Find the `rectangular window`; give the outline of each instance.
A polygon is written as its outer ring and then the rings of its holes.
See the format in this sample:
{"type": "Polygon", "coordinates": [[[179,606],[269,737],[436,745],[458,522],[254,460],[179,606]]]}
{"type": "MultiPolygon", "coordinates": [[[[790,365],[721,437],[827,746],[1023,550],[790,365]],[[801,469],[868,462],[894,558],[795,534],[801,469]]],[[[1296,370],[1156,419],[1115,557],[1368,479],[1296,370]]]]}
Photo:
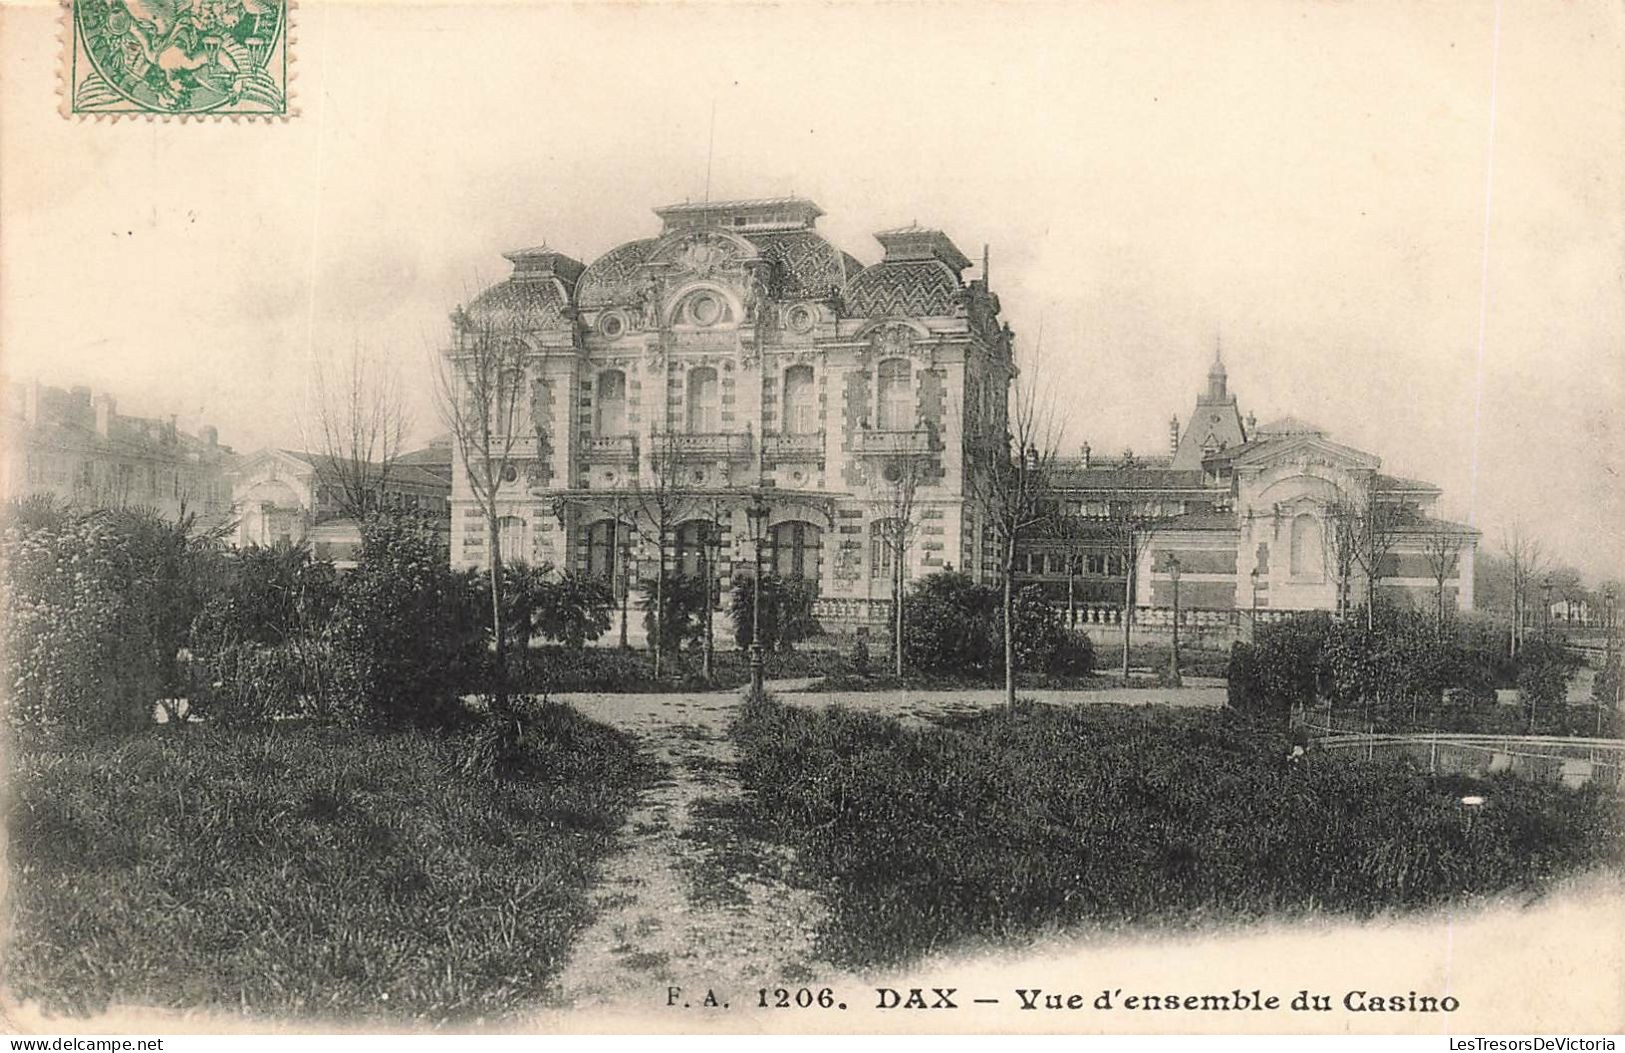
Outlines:
{"type": "Polygon", "coordinates": [[[813,371],[811,366],[797,365],[789,368],[785,373],[784,386],[784,410],[785,432],[791,434],[809,434],[817,431],[817,408],[814,395],[813,371]]]}
{"type": "Polygon", "coordinates": [[[915,426],[912,386],[912,367],[907,359],[888,359],[880,364],[878,375],[878,429],[884,431],[910,431],[915,426]]]}
{"type": "Polygon", "coordinates": [[[720,392],[716,370],[709,367],[700,367],[690,371],[688,377],[688,432],[694,434],[711,434],[721,431],[720,410],[720,392]]]}

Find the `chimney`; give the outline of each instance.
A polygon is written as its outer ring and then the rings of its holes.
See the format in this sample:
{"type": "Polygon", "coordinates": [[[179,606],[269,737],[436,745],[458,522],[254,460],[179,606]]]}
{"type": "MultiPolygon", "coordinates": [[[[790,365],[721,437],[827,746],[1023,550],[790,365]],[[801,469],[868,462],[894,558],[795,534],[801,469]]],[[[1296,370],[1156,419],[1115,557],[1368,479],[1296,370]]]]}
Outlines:
{"type": "Polygon", "coordinates": [[[1085,469],[1091,467],[1092,453],[1090,444],[1086,442],[1081,445],[1081,452],[1082,464],[1085,469]]]}
{"type": "Polygon", "coordinates": [[[1171,416],[1169,427],[1169,446],[1171,454],[1177,454],[1179,445],[1180,435],[1180,428],[1178,415],[1171,416]]]}
{"type": "Polygon", "coordinates": [[[205,425],[200,430],[200,435],[206,443],[209,448],[214,448],[218,446],[218,431],[216,427],[212,425],[205,425]]]}
{"type": "Polygon", "coordinates": [[[95,424],[97,433],[105,438],[109,435],[112,418],[116,416],[116,400],[111,396],[104,393],[95,397],[93,401],[95,412],[95,424]]]}

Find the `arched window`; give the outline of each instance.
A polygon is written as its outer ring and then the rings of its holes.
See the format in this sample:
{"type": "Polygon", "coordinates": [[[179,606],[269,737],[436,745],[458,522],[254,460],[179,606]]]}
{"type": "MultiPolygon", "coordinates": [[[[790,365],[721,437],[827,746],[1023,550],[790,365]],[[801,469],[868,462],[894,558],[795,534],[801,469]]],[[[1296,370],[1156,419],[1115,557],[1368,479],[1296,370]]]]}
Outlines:
{"type": "Polygon", "coordinates": [[[597,388],[597,399],[596,434],[600,436],[620,436],[625,434],[627,429],[626,406],[626,376],[621,370],[605,370],[598,375],[597,388]]]}
{"type": "Polygon", "coordinates": [[[878,370],[878,431],[912,431],[915,424],[914,401],[912,389],[911,365],[908,360],[894,358],[880,362],[878,370]]]}
{"type": "Polygon", "coordinates": [[[786,370],[784,377],[784,431],[788,434],[809,434],[817,431],[817,408],[815,400],[812,366],[807,365],[795,365],[786,370]]]}
{"type": "Polygon", "coordinates": [[[688,432],[693,434],[714,433],[721,431],[720,412],[720,394],[716,369],[708,367],[698,367],[688,373],[687,406],[687,418],[688,432]]]}
{"type": "Polygon", "coordinates": [[[676,572],[685,577],[703,577],[708,575],[709,562],[712,556],[709,546],[713,524],[705,520],[689,520],[679,525],[676,532],[675,554],[676,572]]]}
{"type": "Polygon", "coordinates": [[[1303,513],[1294,517],[1291,527],[1290,572],[1293,577],[1319,577],[1323,572],[1323,553],[1319,521],[1312,514],[1303,513]]]}
{"type": "Polygon", "coordinates": [[[815,524],[799,521],[788,521],[775,525],[772,530],[773,573],[782,578],[806,579],[816,582],[819,577],[819,561],[821,545],[821,531],[815,524]]]}
{"type": "Polygon", "coordinates": [[[502,516],[499,521],[500,556],[505,562],[512,563],[526,560],[529,556],[525,546],[526,523],[524,519],[516,516],[502,516]]]}

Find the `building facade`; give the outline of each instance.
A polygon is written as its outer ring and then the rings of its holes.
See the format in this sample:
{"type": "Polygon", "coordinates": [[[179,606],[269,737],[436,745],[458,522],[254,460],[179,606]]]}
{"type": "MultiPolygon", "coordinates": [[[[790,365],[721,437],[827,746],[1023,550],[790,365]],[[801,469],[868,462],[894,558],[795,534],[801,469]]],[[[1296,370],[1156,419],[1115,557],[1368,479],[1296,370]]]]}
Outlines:
{"type": "MultiPolygon", "coordinates": [[[[343,484],[330,456],[268,447],[246,456],[231,474],[233,506],[237,517],[235,539],[240,546],[309,543],[316,558],[332,561],[342,569],[351,565],[361,540],[359,523],[342,508],[343,484]]],[[[404,454],[392,464],[379,489],[383,507],[419,512],[449,527],[451,483],[448,447],[434,446],[404,454]]]]}
{"type": "Polygon", "coordinates": [[[142,418],[119,414],[115,397],[80,386],[65,390],[32,381],[7,385],[0,489],[9,498],[46,493],[88,508],[147,507],[172,519],[189,512],[208,525],[224,523],[230,514],[231,496],[226,473],[236,460],[230,448],[220,445],[216,429],[205,425],[196,436],[179,431],[175,419],[142,418]]]}
{"type": "MultiPolygon", "coordinates": [[[[587,266],[547,246],[508,253],[514,273],[454,313],[450,360],[459,369],[476,340],[518,340],[524,358],[525,429],[500,497],[502,557],[603,576],[624,589],[652,579],[663,559],[668,571],[728,580],[755,567],[815,583],[824,619],[859,621],[880,617],[894,577],[888,527],[904,504],[915,527],[906,570],[909,577],[952,565],[980,567],[976,527],[966,505],[964,436],[986,425],[1002,431],[1012,366],[1011,335],[983,278],[967,279],[970,262],[943,232],[913,226],[877,234],[882,259],[866,266],[828,241],[815,228],[821,209],[803,198],[672,205],[657,210],[660,232],[613,248],[587,266]]],[[[453,563],[472,567],[488,562],[487,530],[460,460],[453,474],[453,563]]]]}
{"type": "Polygon", "coordinates": [[[1241,415],[1222,360],[1215,358],[1204,389],[1183,427],[1173,418],[1168,455],[1098,461],[1086,445],[1081,457],[1058,462],[1056,476],[1064,528],[1027,544],[1021,570],[1084,624],[1119,624],[1126,605],[1135,608],[1135,620],[1153,626],[1171,622],[1177,566],[1182,624],[1231,625],[1238,611],[1265,622],[1299,611],[1333,611],[1365,603],[1370,577],[1363,564],[1375,562],[1379,602],[1407,608],[1469,610],[1473,605],[1474,562],[1479,533],[1470,527],[1437,518],[1434,508],[1442,491],[1432,484],[1383,474],[1379,457],[1332,441],[1319,427],[1291,417],[1263,425],[1241,415]],[[1377,557],[1358,539],[1377,523],[1377,557]],[[1360,546],[1364,560],[1342,554],[1360,546]]]}

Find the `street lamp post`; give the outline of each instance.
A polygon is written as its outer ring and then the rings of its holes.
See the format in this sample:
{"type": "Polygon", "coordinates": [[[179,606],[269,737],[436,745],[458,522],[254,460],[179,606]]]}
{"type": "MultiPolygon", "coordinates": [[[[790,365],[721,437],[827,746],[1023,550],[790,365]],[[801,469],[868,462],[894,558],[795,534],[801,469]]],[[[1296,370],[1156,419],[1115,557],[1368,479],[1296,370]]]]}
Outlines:
{"type": "Polygon", "coordinates": [[[1251,587],[1251,614],[1250,629],[1252,641],[1256,643],[1260,569],[1256,566],[1250,571],[1251,587]]]}
{"type": "Polygon", "coordinates": [[[1173,622],[1170,667],[1170,680],[1173,687],[1182,686],[1179,657],[1179,638],[1180,618],[1179,591],[1181,564],[1176,555],[1170,553],[1165,561],[1172,582],[1173,592],[1173,622]]]}
{"type": "Polygon", "coordinates": [[[761,568],[760,551],[769,511],[759,491],[746,510],[753,546],[752,624],[751,641],[748,649],[750,676],[750,689],[747,701],[754,704],[764,699],[764,660],[759,636],[761,592],[760,588],[761,568]]]}
{"type": "Polygon", "coordinates": [[[1544,612],[1544,617],[1543,621],[1544,631],[1543,635],[1548,639],[1551,634],[1552,617],[1551,610],[1551,599],[1553,584],[1549,577],[1542,581],[1541,587],[1543,596],[1544,612]]]}

